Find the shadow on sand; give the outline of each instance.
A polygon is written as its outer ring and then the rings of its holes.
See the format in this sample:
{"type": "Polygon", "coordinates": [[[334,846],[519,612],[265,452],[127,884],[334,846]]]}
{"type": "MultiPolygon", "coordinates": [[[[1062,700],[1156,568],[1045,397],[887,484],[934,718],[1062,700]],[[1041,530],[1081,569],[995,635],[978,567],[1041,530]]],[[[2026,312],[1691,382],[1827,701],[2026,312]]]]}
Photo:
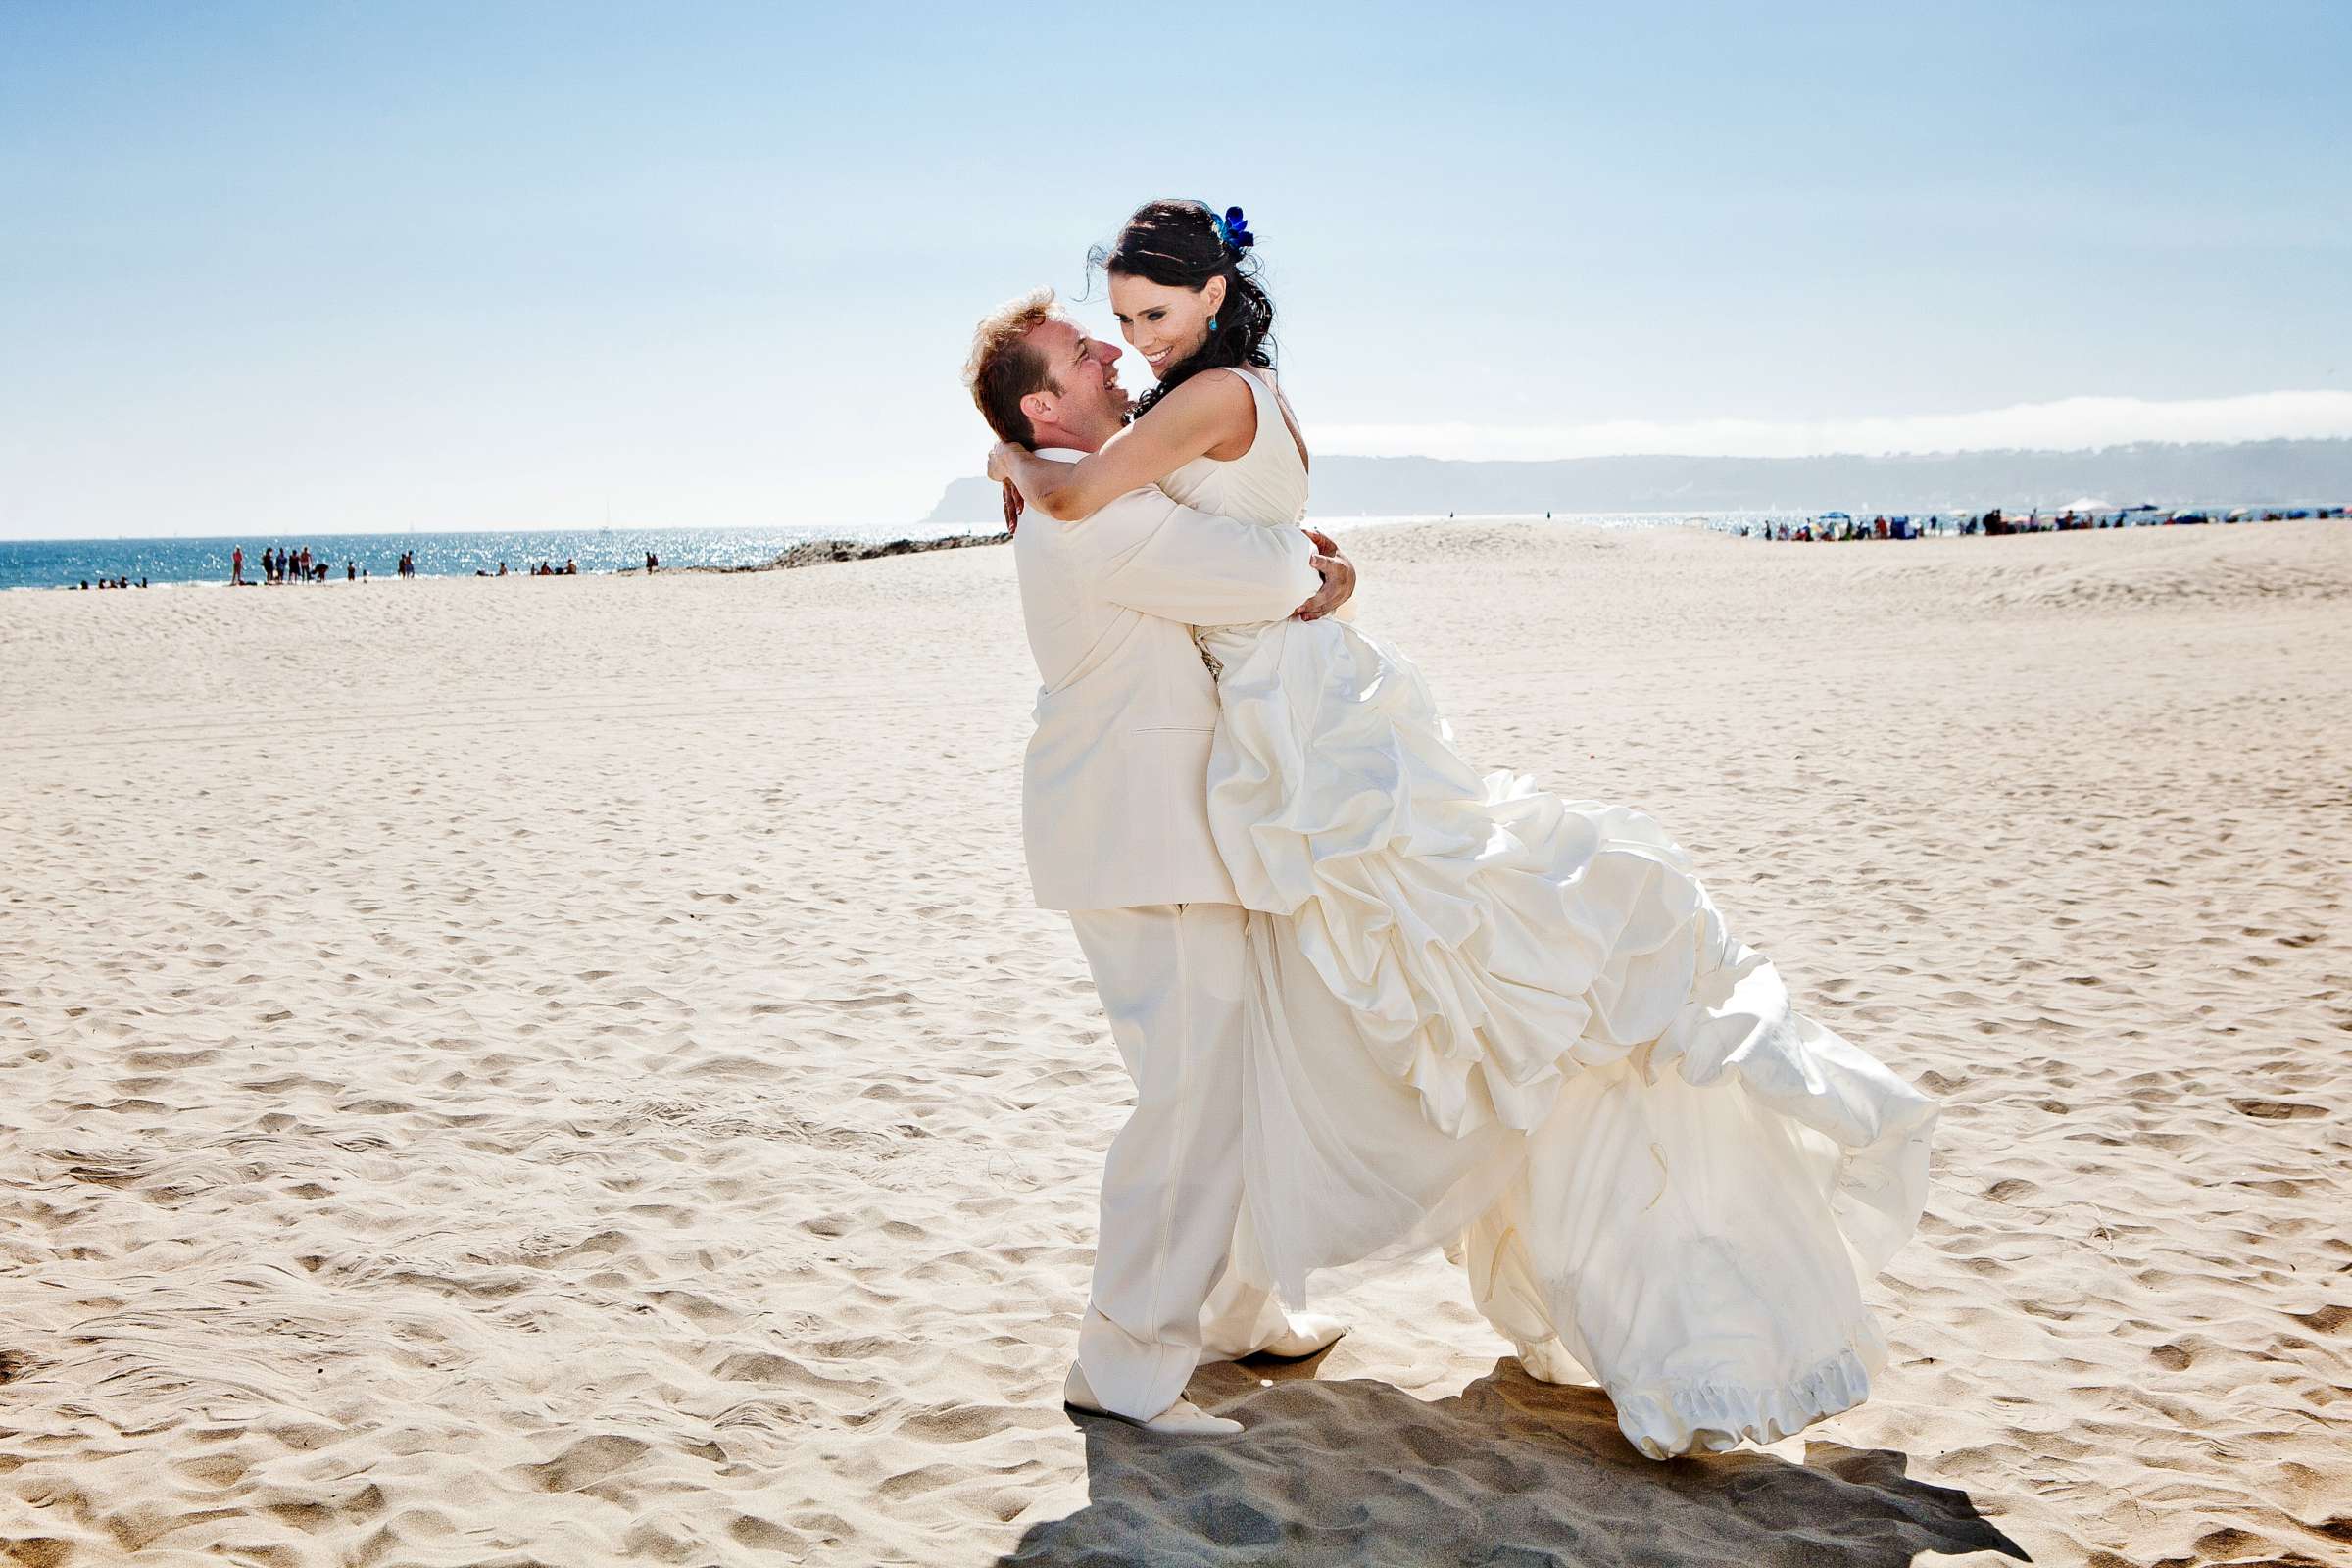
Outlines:
{"type": "Polygon", "coordinates": [[[1466,1565],[1641,1565],[1644,1568],[1908,1568],[1918,1553],[1989,1550],[2026,1561],[2026,1553],[1977,1512],[1967,1494],[1907,1479],[1903,1454],[1811,1442],[1802,1465],[1753,1451],[1659,1463],[1636,1454],[1617,1430],[1611,1405],[1597,1390],[1541,1384],[1508,1357],[1456,1396],[1427,1402],[1381,1381],[1313,1379],[1313,1364],[1203,1366],[1190,1389],[1196,1402],[1246,1421],[1245,1434],[1215,1443],[1163,1440],[1117,1421],[1084,1420],[1090,1504],[1070,1516],[1031,1527],[1001,1565],[1080,1564],[1466,1565]]]}

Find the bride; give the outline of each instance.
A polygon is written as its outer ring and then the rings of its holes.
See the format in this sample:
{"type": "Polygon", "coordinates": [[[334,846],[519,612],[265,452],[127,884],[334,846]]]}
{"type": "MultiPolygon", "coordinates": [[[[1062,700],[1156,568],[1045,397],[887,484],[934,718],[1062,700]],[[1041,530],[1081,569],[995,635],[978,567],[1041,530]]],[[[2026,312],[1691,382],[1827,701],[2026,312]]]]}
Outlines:
{"type": "MultiPolygon", "coordinates": [[[[1626,806],[1564,799],[1507,771],[1482,776],[1462,759],[1419,673],[1390,643],[1341,618],[1197,628],[1222,708],[1208,777],[1210,826],[1250,917],[1252,988],[1244,1119],[1245,1198],[1233,1267],[1297,1307],[1314,1269],[1445,1247],[1484,1315],[1539,1379],[1597,1381],[1631,1443],[1652,1458],[1779,1439],[1864,1400],[1886,1348],[1860,1292],[1914,1230],[1924,1204],[1935,1104],[1862,1050],[1797,1012],[1772,964],[1731,936],[1682,850],[1650,816],[1626,806]]],[[[1140,208],[1108,250],[1096,252],[1122,333],[1158,378],[1131,426],[1074,465],[1000,444],[989,470],[1053,518],[1079,519],[1129,489],[1153,484],[1193,508],[1269,526],[1296,526],[1308,501],[1308,448],[1275,382],[1268,346],[1273,315],[1242,212],[1163,200],[1140,208]]]]}

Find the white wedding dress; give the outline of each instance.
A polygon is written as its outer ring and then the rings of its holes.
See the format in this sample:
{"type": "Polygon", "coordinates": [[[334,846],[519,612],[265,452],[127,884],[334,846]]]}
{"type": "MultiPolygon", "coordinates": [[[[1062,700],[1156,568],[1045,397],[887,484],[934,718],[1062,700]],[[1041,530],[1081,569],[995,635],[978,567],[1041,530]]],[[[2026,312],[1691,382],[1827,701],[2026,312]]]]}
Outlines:
{"type": "MultiPolygon", "coordinates": [[[[1222,713],[1208,779],[1211,825],[1250,920],[1254,988],[1245,1117],[1246,1197],[1233,1266],[1298,1306],[1313,1269],[1442,1247],[1465,1270],[1475,1303],[1537,1378],[1598,1382],[1632,1444],[1652,1458],[1778,1439],[1862,1400],[1886,1348],[1859,1292],[1914,1230],[1924,1204],[1935,1104],[1863,1051],[1795,1012],[1774,967],[1729,935],[1684,853],[1653,818],[1624,806],[1565,800],[1508,772],[1481,776],[1462,760],[1418,672],[1387,644],[1341,619],[1200,628],[1196,636],[1217,676],[1222,713]]],[[[1162,483],[1179,502],[1237,518],[1293,527],[1305,513],[1307,469],[1269,379],[1242,371],[1259,411],[1253,447],[1237,462],[1193,461],[1162,483]]]]}

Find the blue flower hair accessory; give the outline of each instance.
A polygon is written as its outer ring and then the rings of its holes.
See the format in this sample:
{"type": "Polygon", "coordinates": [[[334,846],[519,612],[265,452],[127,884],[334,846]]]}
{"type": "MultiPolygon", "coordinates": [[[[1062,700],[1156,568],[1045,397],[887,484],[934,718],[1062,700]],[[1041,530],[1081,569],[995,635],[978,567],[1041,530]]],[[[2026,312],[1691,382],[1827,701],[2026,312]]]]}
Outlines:
{"type": "Polygon", "coordinates": [[[1254,245],[1254,237],[1248,228],[1243,209],[1237,206],[1226,209],[1222,218],[1210,209],[1211,222],[1221,242],[1238,257],[1242,251],[1254,245]]]}

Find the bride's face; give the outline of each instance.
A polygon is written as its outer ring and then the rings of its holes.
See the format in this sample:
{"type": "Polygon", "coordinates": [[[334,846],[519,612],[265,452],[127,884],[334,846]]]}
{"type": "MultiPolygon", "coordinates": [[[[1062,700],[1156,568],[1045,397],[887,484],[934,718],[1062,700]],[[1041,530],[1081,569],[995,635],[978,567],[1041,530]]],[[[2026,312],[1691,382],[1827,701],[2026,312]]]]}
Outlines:
{"type": "Polygon", "coordinates": [[[1208,321],[1225,300],[1226,280],[1215,276],[1200,290],[1159,284],[1139,276],[1114,274],[1108,279],[1110,301],[1126,341],[1142,355],[1154,379],[1199,349],[1206,338],[1208,321]]]}

